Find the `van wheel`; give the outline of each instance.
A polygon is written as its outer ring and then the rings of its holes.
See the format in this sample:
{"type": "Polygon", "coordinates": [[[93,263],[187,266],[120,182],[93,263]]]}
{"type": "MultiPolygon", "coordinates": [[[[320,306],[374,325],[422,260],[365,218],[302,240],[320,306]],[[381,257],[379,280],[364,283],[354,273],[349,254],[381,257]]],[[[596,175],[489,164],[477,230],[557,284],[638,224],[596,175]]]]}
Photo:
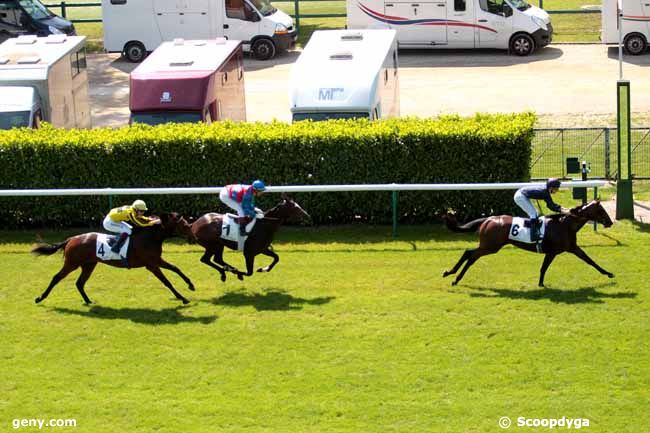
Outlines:
{"type": "Polygon", "coordinates": [[[147,53],[144,45],[140,42],[136,41],[133,41],[126,44],[124,50],[124,55],[130,62],[137,63],[141,62],[145,58],[147,53]]]}
{"type": "Polygon", "coordinates": [[[269,39],[263,38],[255,41],[252,45],[251,50],[255,58],[259,60],[267,60],[271,58],[275,55],[276,51],[275,44],[269,39]]]}
{"type": "Polygon", "coordinates": [[[626,52],[632,55],[638,55],[642,54],[645,50],[647,44],[645,39],[642,35],[638,34],[633,34],[627,36],[624,41],[624,45],[626,52]]]}
{"type": "Polygon", "coordinates": [[[510,51],[518,56],[526,56],[532,53],[535,46],[532,37],[526,34],[518,34],[511,39],[510,46],[510,51]]]}

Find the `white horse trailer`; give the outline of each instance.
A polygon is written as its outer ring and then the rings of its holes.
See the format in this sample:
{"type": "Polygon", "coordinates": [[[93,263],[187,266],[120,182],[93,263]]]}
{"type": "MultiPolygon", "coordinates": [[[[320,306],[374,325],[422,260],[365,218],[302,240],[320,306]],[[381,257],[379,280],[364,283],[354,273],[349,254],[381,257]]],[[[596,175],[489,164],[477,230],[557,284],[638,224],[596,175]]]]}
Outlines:
{"type": "Polygon", "coordinates": [[[618,15],[622,14],[621,25],[621,32],[622,42],[625,49],[629,54],[636,55],[642,54],[648,48],[648,44],[650,40],[650,0],[603,0],[601,17],[602,21],[601,39],[604,44],[619,44],[619,36],[618,15]]]}
{"type": "Polygon", "coordinates": [[[371,120],[399,115],[399,76],[396,34],[395,30],[325,30],[314,32],[292,69],[290,79],[290,107],[293,121],[309,119],[316,120],[323,120],[335,118],[366,118],[371,120]]]}

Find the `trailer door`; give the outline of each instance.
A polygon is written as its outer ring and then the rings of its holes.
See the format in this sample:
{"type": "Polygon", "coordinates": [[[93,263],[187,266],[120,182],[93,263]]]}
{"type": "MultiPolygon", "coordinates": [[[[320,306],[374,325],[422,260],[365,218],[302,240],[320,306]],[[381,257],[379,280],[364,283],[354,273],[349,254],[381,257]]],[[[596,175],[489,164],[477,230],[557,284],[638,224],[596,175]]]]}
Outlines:
{"type": "Polygon", "coordinates": [[[474,25],[474,13],[473,0],[453,0],[453,9],[450,13],[450,19],[448,23],[448,34],[449,44],[461,48],[474,48],[475,38],[475,32],[478,40],[478,30],[474,25]]]}
{"type": "Polygon", "coordinates": [[[207,39],[213,37],[209,20],[207,0],[157,0],[152,3],[154,3],[157,21],[162,41],[169,41],[175,38],[194,39],[207,39]]]}
{"type": "Polygon", "coordinates": [[[478,42],[477,46],[483,48],[507,48],[512,31],[512,16],[508,17],[504,16],[505,12],[504,8],[505,0],[474,0],[480,5],[476,10],[476,25],[478,29],[478,42]]]}
{"type": "Polygon", "coordinates": [[[402,1],[398,2],[385,2],[385,11],[386,19],[392,29],[396,30],[399,43],[406,45],[443,45],[447,44],[447,5],[443,2],[435,2],[402,1]]]}

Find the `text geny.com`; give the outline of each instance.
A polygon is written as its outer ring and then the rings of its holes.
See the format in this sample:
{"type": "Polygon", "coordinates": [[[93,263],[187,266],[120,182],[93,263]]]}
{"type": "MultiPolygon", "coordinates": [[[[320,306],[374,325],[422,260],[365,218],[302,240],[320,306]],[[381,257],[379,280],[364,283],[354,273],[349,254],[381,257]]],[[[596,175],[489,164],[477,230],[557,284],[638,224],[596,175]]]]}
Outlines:
{"type": "Polygon", "coordinates": [[[14,429],[18,429],[22,427],[38,427],[39,430],[45,427],[76,427],[76,419],[14,419],[12,421],[12,425],[14,429]]]}

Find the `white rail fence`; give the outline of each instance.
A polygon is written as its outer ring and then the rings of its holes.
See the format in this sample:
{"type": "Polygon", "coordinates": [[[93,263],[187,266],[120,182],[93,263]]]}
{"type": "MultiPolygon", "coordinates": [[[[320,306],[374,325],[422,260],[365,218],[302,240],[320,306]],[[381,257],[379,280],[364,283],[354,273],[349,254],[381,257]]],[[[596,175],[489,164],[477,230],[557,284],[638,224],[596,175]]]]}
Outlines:
{"type": "MultiPolygon", "coordinates": [[[[299,185],[271,186],[267,187],[267,192],[272,193],[334,192],[357,192],[380,191],[392,192],[393,228],[393,236],[397,236],[397,200],[399,191],[458,191],[481,190],[514,190],[526,186],[541,186],[545,183],[533,182],[529,183],[520,182],[518,183],[475,183],[453,184],[365,184],[343,185],[299,185]]],[[[108,188],[68,189],[28,189],[0,190],[0,197],[51,196],[104,196],[127,195],[170,195],[193,194],[218,194],[223,187],[193,187],[173,188],[108,188]]],[[[602,180],[589,180],[585,181],[562,181],[562,188],[594,188],[594,197],[597,196],[597,188],[606,186],[607,182],[602,180]]]]}

